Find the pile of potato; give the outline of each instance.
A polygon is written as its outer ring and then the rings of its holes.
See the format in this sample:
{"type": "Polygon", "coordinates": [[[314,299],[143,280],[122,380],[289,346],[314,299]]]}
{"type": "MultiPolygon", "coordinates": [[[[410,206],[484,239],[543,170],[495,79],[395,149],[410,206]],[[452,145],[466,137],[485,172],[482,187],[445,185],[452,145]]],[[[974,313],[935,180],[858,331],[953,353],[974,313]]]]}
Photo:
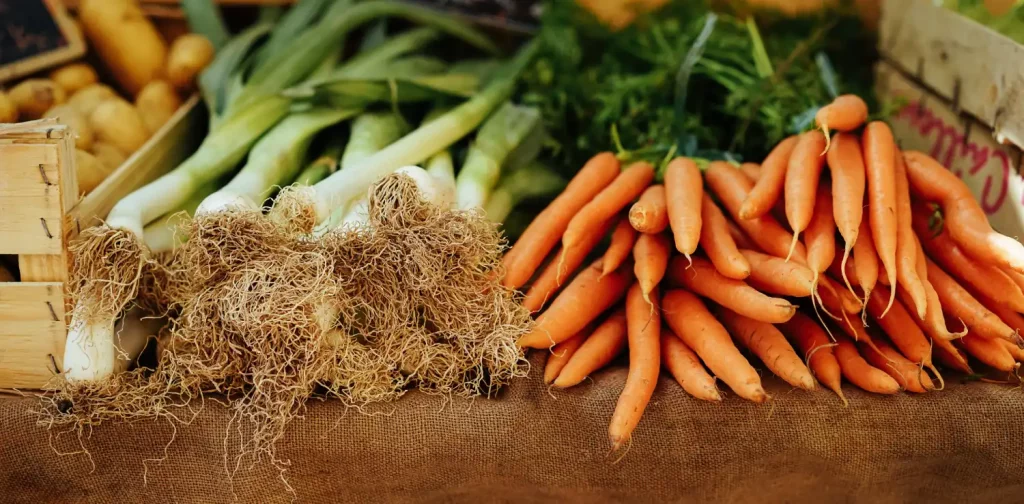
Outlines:
{"type": "Polygon", "coordinates": [[[0,93],[0,124],[52,117],[69,126],[75,136],[76,157],[79,191],[83,196],[95,188],[164,125],[181,105],[182,97],[194,90],[196,76],[214,57],[214,48],[206,38],[196,34],[187,34],[179,37],[168,47],[150,20],[143,15],[135,0],[82,0],[79,10],[79,22],[89,41],[90,49],[96,53],[125,94],[120,94],[112,87],[100,81],[97,71],[87,63],[75,62],[53,70],[48,75],[29,78],[0,93]]]}

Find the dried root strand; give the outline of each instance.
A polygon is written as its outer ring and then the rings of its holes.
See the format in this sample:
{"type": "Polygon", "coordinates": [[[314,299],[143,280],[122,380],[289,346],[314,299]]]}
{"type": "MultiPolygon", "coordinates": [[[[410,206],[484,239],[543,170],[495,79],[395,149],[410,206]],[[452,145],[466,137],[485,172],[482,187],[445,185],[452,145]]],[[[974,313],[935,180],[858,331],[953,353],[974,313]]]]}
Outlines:
{"type": "Polygon", "coordinates": [[[119,315],[137,295],[146,258],[145,249],[139,238],[129,231],[103,225],[86,229],[69,246],[72,263],[69,285],[71,299],[83,320],[90,320],[99,315],[119,315]]]}

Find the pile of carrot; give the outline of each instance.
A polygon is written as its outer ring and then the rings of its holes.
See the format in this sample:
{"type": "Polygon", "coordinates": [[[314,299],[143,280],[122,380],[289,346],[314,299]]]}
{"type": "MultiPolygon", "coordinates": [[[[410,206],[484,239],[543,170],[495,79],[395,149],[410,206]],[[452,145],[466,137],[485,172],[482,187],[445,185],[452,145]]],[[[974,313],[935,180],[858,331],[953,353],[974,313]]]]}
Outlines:
{"type": "Polygon", "coordinates": [[[900,151],[886,122],[868,120],[868,107],[858,96],[843,95],[817,112],[816,129],[782,140],[759,165],[674,159],[660,172],[644,161],[622,167],[615,154],[600,153],[587,162],[564,190],[529,226],[505,257],[505,286],[525,290],[524,304],[538,315],[536,329],[518,342],[524,348],[551,349],[543,379],[557,388],[573,387],[628,349],[628,375],[608,430],[613,449],[627,441],[652,396],[662,365],[691,396],[713,402],[723,399],[716,378],[745,400],[764,402],[770,398],[748,356],[757,357],[771,372],[794,387],[812,391],[819,382],[843,399],[842,380],[877,395],[940,390],[945,384],[935,362],[973,375],[977,362],[1013,377],[1024,357],[1020,334],[1024,327],[1024,245],[994,231],[966,185],[934,159],[918,151],[900,151]],[[609,235],[607,247],[596,261],[584,265],[609,235]]]}

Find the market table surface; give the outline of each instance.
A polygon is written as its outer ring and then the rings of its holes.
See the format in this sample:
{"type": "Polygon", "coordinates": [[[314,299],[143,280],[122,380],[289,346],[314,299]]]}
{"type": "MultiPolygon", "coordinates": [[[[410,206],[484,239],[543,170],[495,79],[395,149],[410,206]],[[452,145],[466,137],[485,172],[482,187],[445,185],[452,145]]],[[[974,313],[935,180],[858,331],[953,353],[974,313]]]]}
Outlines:
{"type": "MultiPolygon", "coordinates": [[[[292,462],[284,474],[300,502],[640,502],[694,500],[721,502],[1019,502],[1024,494],[1024,439],[1019,432],[1024,413],[1024,391],[1006,385],[949,382],[945,391],[923,395],[873,396],[846,386],[850,407],[845,408],[831,391],[798,392],[774,380],[766,384],[774,400],[761,406],[730,396],[720,405],[696,401],[664,376],[635,434],[630,450],[617,461],[608,455],[607,424],[626,375],[622,367],[598,373],[593,381],[567,391],[548,391],[539,378],[542,361],[534,357],[531,376],[516,383],[498,400],[446,400],[414,392],[368,416],[333,402],[312,401],[279,442],[279,456],[292,462]]],[[[84,439],[96,468],[85,454],[59,456],[54,450],[74,451],[78,440],[64,436],[54,440],[29,411],[37,404],[33,398],[2,396],[0,402],[0,499],[4,502],[232,502],[292,502],[278,471],[266,463],[244,463],[229,484],[224,459],[229,414],[224,406],[208,400],[192,424],[173,429],[167,420],[101,425],[84,439]]]]}

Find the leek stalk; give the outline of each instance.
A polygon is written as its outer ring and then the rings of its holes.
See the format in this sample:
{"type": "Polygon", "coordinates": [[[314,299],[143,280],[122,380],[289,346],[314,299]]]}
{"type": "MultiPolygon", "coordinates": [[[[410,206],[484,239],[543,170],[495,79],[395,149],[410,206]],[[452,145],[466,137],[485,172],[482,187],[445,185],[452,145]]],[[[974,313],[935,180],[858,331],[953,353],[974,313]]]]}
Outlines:
{"type": "Polygon", "coordinates": [[[493,192],[484,207],[487,216],[492,222],[499,223],[504,222],[515,206],[525,200],[547,196],[560,192],[567,184],[566,180],[547,167],[538,162],[534,162],[529,165],[508,174],[502,178],[497,187],[493,192]]]}
{"type": "Polygon", "coordinates": [[[456,199],[458,207],[462,209],[471,209],[483,206],[500,177],[502,166],[510,154],[529,136],[543,131],[539,110],[506,103],[487,119],[478,132],[468,152],[465,162],[456,179],[456,199]]]}
{"type": "Polygon", "coordinates": [[[325,128],[357,115],[359,109],[343,109],[319,108],[291,114],[266,133],[253,147],[246,164],[227,185],[204,200],[196,214],[206,214],[235,208],[254,209],[259,208],[275,187],[292,181],[300,169],[315,135],[325,128]]]}
{"type": "Polygon", "coordinates": [[[317,221],[322,221],[330,216],[334,209],[364,192],[377,180],[404,166],[419,163],[444,150],[475,129],[497,107],[509,98],[514,89],[517,77],[532,60],[539,47],[538,42],[532,41],[518,52],[516,56],[477,95],[436,119],[425,124],[396,142],[355,166],[339,171],[313,187],[313,205],[317,221]]]}

